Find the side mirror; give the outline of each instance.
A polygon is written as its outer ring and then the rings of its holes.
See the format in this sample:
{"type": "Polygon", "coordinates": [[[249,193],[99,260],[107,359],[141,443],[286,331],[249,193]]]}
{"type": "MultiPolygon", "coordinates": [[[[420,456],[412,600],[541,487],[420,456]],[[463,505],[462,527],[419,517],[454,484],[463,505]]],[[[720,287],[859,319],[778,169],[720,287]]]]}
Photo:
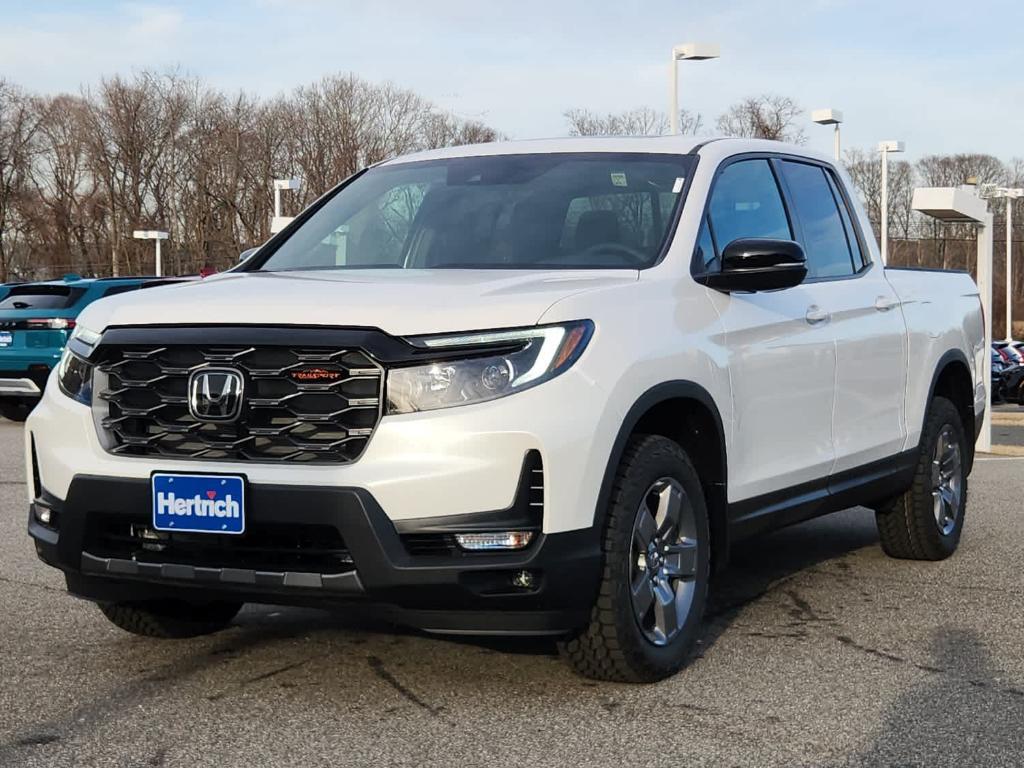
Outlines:
{"type": "Polygon", "coordinates": [[[802,248],[798,243],[787,240],[760,239],[737,239],[727,245],[721,256],[721,270],[695,276],[696,281],[708,287],[725,292],[752,292],[778,290],[799,285],[807,276],[806,259],[802,248]]]}
{"type": "Polygon", "coordinates": [[[254,247],[242,251],[238,260],[240,264],[245,261],[253,255],[259,250],[259,247],[254,247]]]}

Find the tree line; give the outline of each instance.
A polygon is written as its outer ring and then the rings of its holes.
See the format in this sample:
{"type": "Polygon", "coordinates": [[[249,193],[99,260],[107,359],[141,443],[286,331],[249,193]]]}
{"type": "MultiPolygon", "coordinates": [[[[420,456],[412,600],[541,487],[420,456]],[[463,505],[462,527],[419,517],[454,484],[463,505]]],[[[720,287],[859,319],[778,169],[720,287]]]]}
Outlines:
{"type": "Polygon", "coordinates": [[[167,273],[191,274],[208,265],[220,270],[236,262],[239,251],[267,240],[273,207],[272,179],[300,176],[302,189],[285,195],[286,212],[296,212],[337,183],[369,164],[416,150],[495,140],[497,132],[480,122],[458,118],[411,91],[389,84],[373,84],[351,74],[332,75],[275,98],[263,99],[244,92],[229,94],[206,85],[202,80],[171,73],[142,72],[130,77],[111,77],[77,94],[35,95],[0,79],[0,280],[50,278],[70,271],[90,276],[152,272],[153,243],[131,238],[135,229],[162,229],[171,232],[164,259],[167,273]]]}

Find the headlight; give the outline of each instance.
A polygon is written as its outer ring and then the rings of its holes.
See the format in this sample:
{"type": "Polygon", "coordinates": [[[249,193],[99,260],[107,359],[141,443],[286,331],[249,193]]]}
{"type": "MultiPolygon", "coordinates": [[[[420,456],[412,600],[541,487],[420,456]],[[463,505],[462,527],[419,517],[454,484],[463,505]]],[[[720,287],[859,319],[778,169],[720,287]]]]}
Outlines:
{"type": "Polygon", "coordinates": [[[437,352],[437,359],[427,364],[412,367],[391,369],[388,374],[388,413],[395,414],[415,412],[488,401],[530,388],[553,378],[571,367],[585,348],[593,332],[593,325],[589,320],[515,330],[423,337],[408,339],[416,346],[437,352]]]}
{"type": "Polygon", "coordinates": [[[65,347],[58,368],[57,377],[59,386],[62,392],[73,399],[83,404],[90,405],[92,396],[92,365],[65,347]]]}

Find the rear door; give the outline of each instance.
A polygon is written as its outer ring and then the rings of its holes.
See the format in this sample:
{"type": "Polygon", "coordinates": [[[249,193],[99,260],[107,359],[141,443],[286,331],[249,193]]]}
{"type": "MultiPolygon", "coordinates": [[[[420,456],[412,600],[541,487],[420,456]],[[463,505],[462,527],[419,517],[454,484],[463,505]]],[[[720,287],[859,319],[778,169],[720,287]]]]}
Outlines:
{"type": "MultiPolygon", "coordinates": [[[[773,292],[728,294],[709,291],[723,324],[733,400],[728,487],[730,503],[825,479],[833,466],[832,419],[836,363],[835,343],[832,326],[823,321],[821,286],[813,283],[773,292]]],[[[703,271],[714,270],[725,245],[739,238],[795,239],[795,231],[780,190],[776,172],[769,157],[740,157],[719,169],[711,191],[695,259],[704,263],[694,266],[703,271]]]]}
{"type": "Polygon", "coordinates": [[[811,288],[836,341],[836,390],[832,429],[835,457],[832,473],[839,473],[900,453],[905,439],[904,407],[907,371],[907,335],[898,299],[879,265],[873,264],[843,186],[833,170],[826,165],[782,157],[774,161],[793,213],[799,241],[807,257],[808,275],[805,284],[811,288]]]}

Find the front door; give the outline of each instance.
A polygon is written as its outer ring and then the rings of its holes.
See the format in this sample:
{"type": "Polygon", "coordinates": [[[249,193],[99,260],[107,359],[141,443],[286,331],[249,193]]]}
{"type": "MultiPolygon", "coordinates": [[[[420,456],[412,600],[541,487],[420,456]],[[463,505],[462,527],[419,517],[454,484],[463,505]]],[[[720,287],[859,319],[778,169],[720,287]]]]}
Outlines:
{"type": "MultiPolygon", "coordinates": [[[[733,400],[733,420],[729,427],[729,503],[736,502],[827,477],[834,463],[832,420],[836,371],[836,339],[823,304],[820,287],[813,283],[779,291],[749,294],[708,292],[722,319],[733,400]]],[[[728,243],[740,238],[796,239],[772,163],[766,158],[738,159],[719,171],[714,183],[698,249],[707,269],[713,269],[720,253],[728,243]]]]}

